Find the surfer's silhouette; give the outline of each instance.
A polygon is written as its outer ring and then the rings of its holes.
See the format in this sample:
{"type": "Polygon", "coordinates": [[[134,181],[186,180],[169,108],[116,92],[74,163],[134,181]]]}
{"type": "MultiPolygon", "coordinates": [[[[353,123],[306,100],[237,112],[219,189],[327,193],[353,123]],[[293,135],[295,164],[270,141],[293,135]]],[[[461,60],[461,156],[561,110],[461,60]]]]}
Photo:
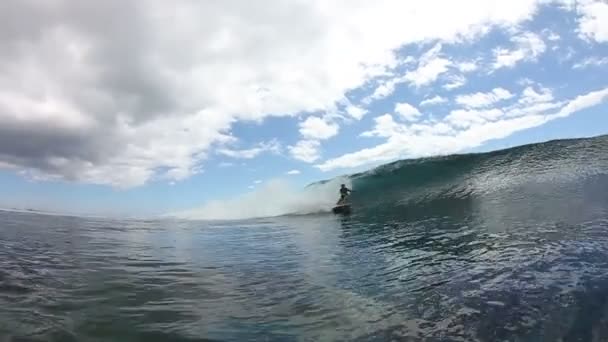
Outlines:
{"type": "Polygon", "coordinates": [[[341,184],[340,190],[340,198],[337,204],[344,204],[345,201],[348,195],[348,194],[352,192],[352,190],[346,187],[345,184],[341,184]]]}

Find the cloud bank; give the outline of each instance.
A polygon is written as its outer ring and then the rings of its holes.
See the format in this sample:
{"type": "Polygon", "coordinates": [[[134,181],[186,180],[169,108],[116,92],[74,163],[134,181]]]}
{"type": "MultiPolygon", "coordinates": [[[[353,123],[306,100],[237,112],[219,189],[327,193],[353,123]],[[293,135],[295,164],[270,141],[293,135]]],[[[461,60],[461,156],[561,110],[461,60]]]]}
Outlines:
{"type": "MultiPolygon", "coordinates": [[[[264,152],[275,152],[281,147],[264,142],[250,148],[236,149],[231,129],[236,122],[261,122],[272,116],[310,116],[299,121],[300,140],[287,148],[294,159],[312,163],[322,159],[321,142],[339,134],[340,115],[359,121],[370,111],[365,105],[393,93],[395,85],[406,84],[416,89],[432,85],[454,70],[458,71],[444,87],[455,90],[466,83],[465,73],[481,70],[475,61],[453,61],[445,51],[445,45],[473,41],[494,28],[511,29],[532,18],[540,6],[558,4],[576,13],[579,37],[594,44],[608,41],[608,5],[601,1],[556,1],[538,0],[388,1],[266,1],[263,6],[251,1],[131,1],[3,0],[0,9],[0,167],[37,180],[63,180],[124,187],[138,186],[154,180],[180,181],[205,170],[205,161],[214,153],[233,158],[253,158],[264,152]],[[379,79],[384,79],[367,102],[349,103],[348,93],[379,79]],[[426,47],[420,58],[407,57],[398,49],[418,43],[426,47]]],[[[375,125],[387,125],[393,133],[385,144],[321,162],[319,168],[326,170],[413,153],[445,152],[505,136],[508,132],[537,125],[552,117],[540,114],[514,115],[528,109],[521,107],[502,107],[449,114],[466,118],[468,130],[450,136],[452,120],[406,126],[388,116],[378,117],[375,125]]],[[[510,45],[494,49],[493,69],[510,68],[519,63],[538,59],[548,50],[542,37],[532,32],[515,32],[510,45]]],[[[411,108],[401,107],[401,117],[420,118],[411,108]]],[[[536,101],[533,106],[558,109],[556,102],[536,101]]],[[[444,99],[435,97],[424,104],[445,103],[444,99]]],[[[573,101],[561,108],[580,108],[573,101]]],[[[367,135],[382,135],[374,129],[367,135]]]]}

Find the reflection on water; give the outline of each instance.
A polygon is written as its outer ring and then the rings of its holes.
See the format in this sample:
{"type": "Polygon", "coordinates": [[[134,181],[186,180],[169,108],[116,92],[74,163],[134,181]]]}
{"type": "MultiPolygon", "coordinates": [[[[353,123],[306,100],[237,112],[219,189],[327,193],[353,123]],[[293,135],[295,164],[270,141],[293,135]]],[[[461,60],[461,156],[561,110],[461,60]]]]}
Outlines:
{"type": "MultiPolygon", "coordinates": [[[[28,341],[143,341],[348,340],[371,341],[409,338],[413,341],[563,341],[608,340],[608,222],[603,201],[596,192],[583,191],[566,206],[560,201],[538,195],[522,197],[516,191],[496,197],[451,199],[393,207],[386,211],[364,211],[348,216],[319,215],[236,222],[130,221],[86,219],[0,212],[0,340],[19,338],[28,341]]],[[[576,189],[562,189],[576,195],[576,189]]]]}

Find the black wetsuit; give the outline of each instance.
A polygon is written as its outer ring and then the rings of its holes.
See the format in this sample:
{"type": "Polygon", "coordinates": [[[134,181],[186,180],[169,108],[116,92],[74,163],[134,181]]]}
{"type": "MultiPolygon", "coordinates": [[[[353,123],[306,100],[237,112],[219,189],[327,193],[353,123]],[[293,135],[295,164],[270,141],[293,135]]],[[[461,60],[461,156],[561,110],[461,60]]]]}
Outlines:
{"type": "Polygon", "coordinates": [[[343,188],[340,188],[340,194],[341,196],[339,202],[342,202],[346,197],[351,190],[345,187],[341,187],[343,188]]]}

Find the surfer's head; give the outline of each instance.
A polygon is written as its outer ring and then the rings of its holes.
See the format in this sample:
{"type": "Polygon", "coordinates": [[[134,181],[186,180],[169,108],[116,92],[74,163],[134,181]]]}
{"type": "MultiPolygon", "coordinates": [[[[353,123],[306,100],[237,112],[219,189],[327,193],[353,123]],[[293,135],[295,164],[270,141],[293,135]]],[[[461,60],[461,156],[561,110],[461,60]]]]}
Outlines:
{"type": "Polygon", "coordinates": [[[341,184],[341,187],[345,187],[345,184],[341,184]]]}

